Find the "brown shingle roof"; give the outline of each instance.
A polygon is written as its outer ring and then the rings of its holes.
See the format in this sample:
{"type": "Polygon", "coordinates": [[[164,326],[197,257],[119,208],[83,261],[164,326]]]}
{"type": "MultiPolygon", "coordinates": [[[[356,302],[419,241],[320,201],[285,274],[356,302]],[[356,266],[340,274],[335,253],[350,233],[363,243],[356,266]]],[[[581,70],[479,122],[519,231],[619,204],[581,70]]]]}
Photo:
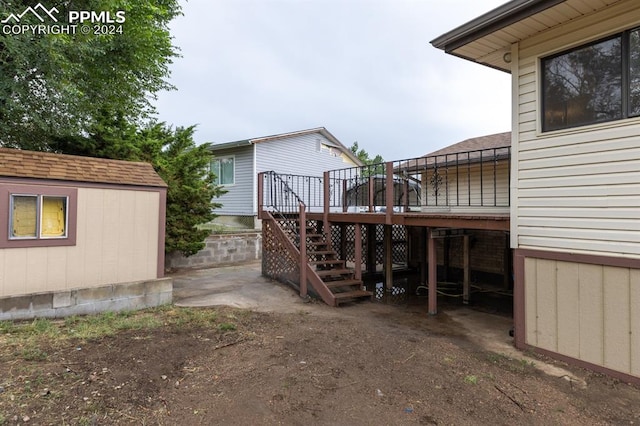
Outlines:
{"type": "Polygon", "coordinates": [[[394,168],[397,170],[414,171],[427,168],[443,166],[447,164],[461,164],[501,160],[510,158],[511,132],[506,132],[468,139],[425,155],[419,158],[404,161],[394,168]]]}
{"type": "Polygon", "coordinates": [[[491,149],[496,148],[507,147],[511,145],[511,132],[505,132],[503,133],[493,134],[479,137],[471,138],[430,153],[425,155],[424,157],[431,156],[460,153],[478,150],[491,149]]]}
{"type": "Polygon", "coordinates": [[[150,164],[141,162],[134,162],[40,152],[4,148],[0,148],[0,177],[13,177],[84,182],[163,187],[167,186],[150,164]]]}

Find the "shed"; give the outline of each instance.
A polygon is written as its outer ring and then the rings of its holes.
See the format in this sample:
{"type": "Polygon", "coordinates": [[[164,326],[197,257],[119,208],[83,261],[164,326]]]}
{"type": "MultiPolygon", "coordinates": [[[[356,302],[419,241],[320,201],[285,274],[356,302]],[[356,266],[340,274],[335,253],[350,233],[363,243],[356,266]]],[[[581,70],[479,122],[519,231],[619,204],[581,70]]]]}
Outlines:
{"type": "Polygon", "coordinates": [[[150,164],[10,149],[0,147],[0,320],[39,317],[52,317],[155,306],[170,302],[172,298],[171,278],[163,278],[166,199],[167,186],[150,164]]]}

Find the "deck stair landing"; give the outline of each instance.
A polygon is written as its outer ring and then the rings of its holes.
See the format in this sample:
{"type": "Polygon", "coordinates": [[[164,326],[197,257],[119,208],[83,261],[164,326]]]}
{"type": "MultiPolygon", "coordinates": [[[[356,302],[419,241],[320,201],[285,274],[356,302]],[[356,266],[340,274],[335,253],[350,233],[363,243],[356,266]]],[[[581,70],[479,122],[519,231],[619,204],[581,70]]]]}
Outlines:
{"type": "MultiPolygon", "coordinates": [[[[308,263],[308,277],[314,289],[318,286],[324,286],[333,296],[333,303],[336,307],[341,303],[343,303],[366,298],[371,299],[374,293],[364,290],[363,281],[355,278],[355,273],[351,268],[347,268],[344,260],[339,259],[337,254],[326,240],[325,235],[321,233],[317,233],[312,227],[308,227],[306,237],[306,248],[308,263]]],[[[300,221],[296,219],[298,226],[300,221]]]]}

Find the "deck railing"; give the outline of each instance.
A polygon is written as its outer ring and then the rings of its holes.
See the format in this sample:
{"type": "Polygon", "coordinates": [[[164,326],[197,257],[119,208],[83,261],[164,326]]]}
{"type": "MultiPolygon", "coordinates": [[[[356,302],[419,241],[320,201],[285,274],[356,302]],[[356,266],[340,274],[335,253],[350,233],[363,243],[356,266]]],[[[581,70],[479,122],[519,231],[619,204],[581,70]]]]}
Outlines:
{"type": "Polygon", "coordinates": [[[386,212],[388,216],[394,212],[428,211],[439,211],[445,208],[453,209],[510,207],[510,146],[415,158],[327,171],[320,177],[285,174],[271,172],[261,173],[259,180],[259,203],[260,209],[297,213],[300,203],[305,204],[307,212],[386,212]]]}
{"type": "Polygon", "coordinates": [[[311,206],[321,206],[320,202],[315,195],[318,189],[322,187],[322,178],[306,176],[300,176],[285,174],[280,174],[273,171],[270,171],[259,174],[259,184],[261,196],[259,199],[259,211],[266,210],[284,214],[289,213],[297,213],[301,203],[305,205],[307,209],[311,206]]]}
{"type": "Polygon", "coordinates": [[[361,167],[354,167],[328,171],[330,191],[330,207],[341,207],[346,211],[384,211],[391,208],[395,211],[423,210],[427,208],[448,207],[508,207],[510,203],[509,195],[510,177],[510,146],[401,160],[361,167]]]}

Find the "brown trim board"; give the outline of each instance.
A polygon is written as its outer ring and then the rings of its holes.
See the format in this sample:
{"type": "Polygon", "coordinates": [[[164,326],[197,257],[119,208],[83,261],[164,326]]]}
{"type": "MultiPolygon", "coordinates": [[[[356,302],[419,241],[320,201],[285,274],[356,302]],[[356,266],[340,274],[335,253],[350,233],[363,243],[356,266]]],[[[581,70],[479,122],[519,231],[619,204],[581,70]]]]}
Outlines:
{"type": "Polygon", "coordinates": [[[525,341],[525,309],[524,270],[525,259],[529,258],[570,262],[636,269],[640,269],[640,259],[562,252],[558,252],[527,249],[514,249],[514,324],[515,332],[514,341],[517,348],[523,350],[532,350],[543,355],[598,372],[628,382],[640,385],[640,377],[634,376],[571,357],[555,352],[528,345],[525,341]]]}

